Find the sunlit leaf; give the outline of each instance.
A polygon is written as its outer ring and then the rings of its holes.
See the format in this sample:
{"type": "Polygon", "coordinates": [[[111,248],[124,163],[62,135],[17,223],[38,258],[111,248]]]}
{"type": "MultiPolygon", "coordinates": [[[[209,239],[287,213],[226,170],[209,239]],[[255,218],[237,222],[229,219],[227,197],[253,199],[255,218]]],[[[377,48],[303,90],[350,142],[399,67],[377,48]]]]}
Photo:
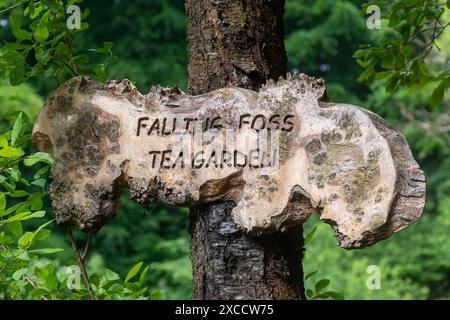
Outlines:
{"type": "Polygon", "coordinates": [[[315,288],[316,293],[319,292],[325,288],[330,284],[330,280],[328,279],[324,279],[320,280],[320,281],[316,283],[315,288]]]}
{"type": "Polygon", "coordinates": [[[143,264],[142,260],[141,262],[137,263],[133,268],[131,268],[126,277],[124,282],[127,283],[135,276],[136,276],[139,271],[141,268],[143,264]]]}
{"type": "Polygon", "coordinates": [[[19,136],[23,126],[22,117],[22,113],[18,113],[20,114],[18,115],[13,126],[13,128],[11,136],[11,146],[15,146],[17,139],[19,136]]]}
{"type": "Polygon", "coordinates": [[[36,249],[27,251],[30,253],[39,254],[51,254],[64,251],[64,249],[60,248],[46,248],[42,249],[36,249]]]}

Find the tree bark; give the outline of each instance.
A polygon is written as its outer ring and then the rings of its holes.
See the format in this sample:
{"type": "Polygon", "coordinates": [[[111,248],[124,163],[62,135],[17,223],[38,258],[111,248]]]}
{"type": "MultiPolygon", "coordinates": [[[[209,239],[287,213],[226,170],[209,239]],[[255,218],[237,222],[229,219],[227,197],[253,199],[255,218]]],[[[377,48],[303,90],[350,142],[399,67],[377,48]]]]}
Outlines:
{"type": "MultiPolygon", "coordinates": [[[[235,204],[231,202],[208,203],[200,207],[190,209],[191,257],[193,269],[193,299],[304,299],[302,260],[303,252],[303,231],[301,226],[290,229],[283,233],[254,237],[239,231],[231,216],[231,211],[235,204]]],[[[186,0],[187,27],[187,36],[189,56],[189,90],[191,95],[198,95],[224,87],[241,87],[257,91],[267,79],[276,79],[286,74],[287,59],[284,44],[284,30],[283,26],[284,0],[214,0],[186,0]]]]}

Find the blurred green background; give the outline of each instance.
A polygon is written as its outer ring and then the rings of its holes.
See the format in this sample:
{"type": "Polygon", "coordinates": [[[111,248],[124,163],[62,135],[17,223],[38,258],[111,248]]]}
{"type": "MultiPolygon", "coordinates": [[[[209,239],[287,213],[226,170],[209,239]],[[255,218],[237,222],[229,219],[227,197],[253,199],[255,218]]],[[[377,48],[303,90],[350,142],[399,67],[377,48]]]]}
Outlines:
{"type": "MultiPolygon", "coordinates": [[[[426,173],[428,184],[426,209],[421,219],[414,225],[384,241],[363,250],[346,251],[337,247],[331,228],[314,217],[306,224],[305,233],[317,225],[317,232],[306,248],[304,263],[305,273],[319,271],[306,282],[306,287],[312,286],[319,278],[331,279],[331,288],[344,294],[347,299],[450,299],[450,118],[448,97],[439,108],[431,108],[428,101],[432,90],[401,89],[395,93],[386,93],[382,79],[369,86],[356,81],[361,71],[352,56],[360,43],[375,43],[383,37],[383,30],[369,30],[359,9],[364,1],[336,0],[323,0],[307,1],[287,0],[285,19],[286,46],[290,72],[302,72],[326,79],[330,100],[357,104],[374,111],[391,122],[405,134],[416,158],[426,173]],[[381,290],[372,290],[367,287],[367,268],[372,265],[379,266],[381,271],[381,290]]],[[[87,48],[108,40],[114,43],[113,53],[121,59],[111,65],[107,78],[129,78],[144,94],[154,84],[187,88],[186,26],[183,0],[135,0],[131,6],[128,1],[85,1],[82,6],[90,9],[88,20],[90,27],[85,39],[87,48]]],[[[139,260],[152,265],[148,285],[161,289],[162,299],[189,299],[191,290],[191,269],[189,255],[188,210],[155,204],[148,207],[137,206],[130,201],[128,194],[124,192],[120,213],[95,236],[88,262],[88,270],[100,272],[107,267],[123,275],[139,260]]],[[[14,88],[0,79],[0,119],[12,111],[23,110],[32,120],[46,98],[55,84],[35,80],[14,88]]],[[[70,259],[72,254],[63,231],[55,233],[49,240],[52,245],[67,248],[57,259],[61,261],[70,259]]],[[[431,53],[439,60],[450,61],[450,34],[446,31],[439,40],[442,50],[431,53]]],[[[0,39],[8,38],[8,24],[0,19],[0,39]]]]}

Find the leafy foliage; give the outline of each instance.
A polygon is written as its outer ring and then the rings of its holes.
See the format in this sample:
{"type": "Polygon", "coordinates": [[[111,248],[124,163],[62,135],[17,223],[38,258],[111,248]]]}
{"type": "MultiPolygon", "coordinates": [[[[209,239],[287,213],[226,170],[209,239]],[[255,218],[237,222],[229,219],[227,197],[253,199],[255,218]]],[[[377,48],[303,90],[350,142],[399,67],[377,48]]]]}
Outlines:
{"type": "Polygon", "coordinates": [[[19,112],[23,112],[24,119],[34,120],[43,103],[41,97],[37,94],[33,88],[26,84],[23,84],[19,86],[12,86],[8,84],[6,80],[0,80],[0,131],[2,132],[7,130],[16,117],[19,112]]]}
{"type": "Polygon", "coordinates": [[[362,81],[372,82],[376,80],[386,79],[385,85],[388,92],[396,91],[401,86],[416,86],[421,87],[432,82],[435,87],[430,99],[432,107],[436,107],[442,102],[445,92],[450,86],[450,64],[446,61],[436,61],[428,58],[434,49],[440,49],[436,40],[450,27],[449,15],[445,8],[450,9],[450,2],[445,2],[438,0],[396,0],[394,1],[372,1],[363,6],[363,10],[372,5],[380,5],[384,10],[385,18],[388,28],[383,33],[378,45],[373,46],[367,45],[355,52],[354,56],[365,70],[358,78],[362,81]]]}
{"type": "MultiPolygon", "coordinates": [[[[343,300],[345,299],[344,295],[338,292],[330,290],[324,291],[330,284],[330,279],[321,279],[317,280],[312,288],[308,288],[308,285],[311,281],[312,277],[319,273],[319,269],[311,272],[304,276],[305,290],[306,297],[310,300],[325,299],[343,300]]],[[[304,238],[304,244],[305,248],[304,255],[306,255],[308,251],[307,249],[309,244],[313,238],[317,230],[317,226],[314,226],[306,235],[304,238]]]]}
{"type": "Polygon", "coordinates": [[[134,0],[132,5],[127,1],[117,1],[107,6],[100,1],[84,1],[83,5],[89,7],[91,14],[86,20],[92,26],[84,39],[90,46],[106,41],[112,41],[114,45],[114,53],[121,58],[117,62],[111,63],[107,70],[108,78],[130,78],[142,92],[147,92],[151,85],[178,86],[184,90],[187,90],[187,65],[186,22],[184,10],[184,0],[134,0]]]}
{"type": "MultiPolygon", "coordinates": [[[[106,80],[105,71],[106,66],[113,57],[111,52],[112,44],[106,41],[102,47],[86,50],[80,44],[81,37],[88,28],[87,22],[80,22],[80,28],[69,29],[66,24],[68,17],[66,11],[69,6],[82,2],[79,0],[45,0],[39,1],[31,0],[25,1],[16,0],[12,2],[0,1],[0,12],[9,14],[9,26],[16,41],[7,43],[0,48],[0,75],[9,79],[12,85],[17,85],[33,77],[49,78],[60,84],[74,76],[83,75],[102,81],[106,80]],[[101,62],[95,62],[100,58],[101,62]]],[[[81,13],[80,20],[85,19],[89,13],[88,9],[81,13]]]]}
{"type": "MultiPolygon", "coordinates": [[[[26,153],[30,138],[30,125],[23,122],[21,112],[16,119],[12,128],[0,136],[0,291],[0,296],[4,299],[85,299],[89,297],[86,288],[81,284],[79,267],[75,265],[64,266],[50,258],[64,249],[60,248],[38,246],[39,243],[50,237],[53,220],[45,221],[44,199],[47,195],[45,174],[49,171],[52,161],[51,157],[46,153],[39,152],[28,155],[26,153]],[[33,176],[27,177],[22,174],[22,167],[35,167],[33,176]],[[27,223],[32,221],[41,223],[35,230],[27,223]]],[[[95,274],[91,275],[90,280],[97,297],[103,299],[146,299],[159,297],[159,291],[149,292],[149,288],[143,285],[149,270],[148,266],[141,271],[144,262],[140,262],[131,269],[123,281],[117,274],[108,269],[104,270],[101,276],[95,274]]]]}
{"type": "MultiPolygon", "coordinates": [[[[325,78],[330,100],[356,103],[366,107],[390,121],[405,134],[416,158],[427,175],[427,205],[423,216],[416,224],[373,246],[360,250],[347,251],[337,248],[331,228],[316,217],[311,217],[305,226],[305,230],[315,230],[314,239],[308,243],[304,263],[305,274],[310,275],[305,283],[311,299],[314,295],[315,285],[325,278],[333,280],[323,291],[331,290],[345,293],[345,299],[448,299],[450,290],[449,283],[450,266],[448,229],[450,216],[449,204],[449,187],[450,117],[450,103],[448,94],[436,108],[431,105],[431,96],[438,83],[430,80],[409,86],[400,82],[395,92],[386,92],[387,78],[373,77],[371,82],[355,80],[365,70],[349,57],[358,49],[357,43],[370,45],[367,50],[379,48],[378,54],[386,55],[380,44],[395,40],[395,30],[388,26],[388,17],[395,14],[392,5],[400,1],[376,2],[380,5],[383,21],[381,30],[368,30],[365,25],[366,6],[359,8],[363,1],[332,1],[322,0],[312,1],[286,0],[286,43],[290,69],[297,69],[325,78]],[[379,266],[381,271],[381,290],[370,290],[365,283],[368,277],[367,268],[372,265],[379,266]],[[329,65],[323,69],[323,64],[329,65]]],[[[435,41],[441,50],[434,45],[424,61],[431,75],[437,75],[448,70],[446,65],[450,59],[450,37],[448,27],[435,41]]],[[[427,53],[417,47],[405,63],[405,67],[414,58],[427,53]]],[[[403,72],[395,69],[385,70],[379,62],[373,67],[376,74],[383,72],[403,72]]],[[[449,21],[448,10],[441,14],[441,22],[445,25],[449,21]]],[[[404,17],[408,12],[397,12],[404,17]]],[[[445,6],[445,1],[440,1],[441,6],[445,6]]],[[[416,5],[421,11],[423,6],[416,5]]],[[[424,24],[421,29],[429,28],[424,24]]]]}
{"type": "Polygon", "coordinates": [[[355,79],[362,70],[351,57],[358,48],[358,44],[367,42],[371,34],[360,14],[359,7],[365,1],[331,0],[317,0],[311,1],[287,0],[285,14],[285,40],[288,59],[288,66],[291,72],[303,72],[316,77],[324,77],[327,81],[327,93],[331,100],[338,102],[361,104],[369,90],[365,84],[356,82],[355,79]]]}
{"type": "MultiPolygon", "coordinates": [[[[314,231],[314,237],[310,234],[304,264],[309,299],[337,299],[336,294],[321,295],[330,292],[343,292],[348,299],[449,299],[450,267],[448,230],[450,226],[450,142],[449,97],[444,94],[442,103],[436,104],[442,93],[438,91],[431,105],[432,94],[443,81],[439,78],[448,68],[450,57],[450,36],[447,28],[436,38],[429,52],[420,47],[430,42],[436,17],[440,17],[437,32],[449,21],[449,12],[432,8],[438,1],[376,1],[381,7],[383,26],[381,30],[366,29],[364,0],[287,0],[285,18],[286,44],[290,70],[304,72],[326,79],[329,98],[334,101],[353,103],[364,106],[386,118],[406,135],[415,156],[426,173],[428,185],[427,206],[423,216],[416,224],[386,240],[363,250],[348,251],[337,248],[330,227],[313,217],[305,227],[314,231]],[[381,270],[381,290],[371,290],[366,285],[367,267],[376,264],[381,270]],[[370,65],[366,62],[375,57],[378,61],[373,66],[373,72],[365,81],[355,81],[370,65]],[[400,77],[393,92],[385,91],[389,78],[395,74],[400,77]],[[403,30],[421,30],[404,44],[403,30]],[[382,60],[391,52],[395,62],[388,68],[382,60]],[[358,48],[358,44],[371,44],[355,54],[360,66],[351,57],[358,48]],[[402,46],[409,46],[403,59],[395,57],[402,46]],[[423,58],[417,73],[412,63],[423,58]],[[414,8],[416,15],[424,18],[408,19],[414,8]],[[403,9],[395,6],[408,5],[403,9]]],[[[97,299],[142,298],[139,291],[147,287],[161,289],[142,293],[147,298],[190,298],[191,282],[191,268],[189,258],[188,216],[186,210],[157,204],[144,208],[131,202],[127,193],[123,193],[119,215],[102,229],[93,240],[86,264],[97,299]],[[126,282],[126,278],[136,261],[144,261],[152,266],[147,269],[143,263],[137,274],[126,282]],[[139,289],[134,285],[147,271],[139,289]]],[[[112,2],[105,6],[101,1],[78,2],[84,10],[83,22],[91,24],[88,30],[61,30],[79,54],[86,54],[90,59],[75,59],[79,73],[98,76],[91,64],[104,64],[111,53],[99,54],[85,48],[97,48],[96,44],[111,41],[115,42],[114,53],[122,58],[112,62],[102,77],[131,78],[143,91],[153,84],[186,86],[186,66],[187,62],[183,0],[135,0],[132,5],[125,1],[112,2]]],[[[78,290],[67,290],[67,284],[73,284],[75,263],[64,232],[52,223],[43,228],[52,231],[47,238],[34,237],[28,250],[51,250],[31,253],[31,260],[8,260],[12,268],[0,273],[1,290],[7,287],[8,298],[85,299],[89,296],[82,282],[78,290]],[[38,286],[38,291],[25,279],[23,275],[29,276],[38,286]],[[65,251],[50,252],[60,247],[65,251]]],[[[27,54],[23,68],[27,85],[13,88],[0,83],[0,115],[3,121],[9,111],[25,111],[32,119],[42,101],[29,88],[30,83],[44,98],[58,83],[74,73],[62,63],[51,59],[33,76],[37,56],[34,50],[15,49],[14,54],[27,54]],[[45,73],[49,65],[55,68],[45,73]]],[[[13,44],[19,42],[12,33],[8,10],[0,14],[0,20],[8,18],[6,26],[0,22],[0,73],[11,72],[8,63],[12,53],[3,52],[4,43],[13,44]]],[[[17,237],[3,224],[0,229],[12,242],[6,245],[0,241],[2,249],[13,250],[20,248],[18,241],[26,232],[32,233],[50,220],[46,216],[22,221],[22,235],[17,237]]],[[[16,183],[18,189],[30,193],[43,192],[41,186],[31,184],[35,173],[47,165],[41,161],[27,168],[22,159],[19,164],[20,173],[31,186],[16,183]]],[[[22,22],[20,29],[31,34],[31,40],[22,39],[19,44],[43,46],[33,35],[36,31],[23,5],[15,8],[22,22]]],[[[4,200],[0,195],[0,208],[5,203],[5,212],[21,200],[26,202],[28,195],[17,199],[5,193],[4,200]]],[[[42,50],[52,51],[51,39],[59,33],[47,25],[49,35],[42,50]]],[[[48,210],[50,201],[43,195],[43,207],[30,213],[48,210]]],[[[58,9],[59,21],[64,24],[63,9],[58,9]]],[[[0,11],[19,1],[7,1],[0,11]]],[[[82,235],[75,233],[76,243],[82,243],[82,235]]],[[[8,147],[12,148],[10,132],[6,136],[8,147]]],[[[32,238],[30,234],[21,241],[24,246],[32,238]]],[[[17,138],[16,147],[23,139],[24,130],[17,138]]],[[[6,265],[4,256],[1,252],[0,267],[6,265]]],[[[22,146],[25,158],[32,151],[22,146]]],[[[8,175],[1,170],[6,182],[11,183],[8,175]]],[[[64,55],[65,62],[70,65],[71,59],[64,55]]],[[[439,2],[441,9],[446,4],[444,0],[439,2]]],[[[45,13],[45,7],[35,21],[45,13]]],[[[2,192],[10,192],[3,187],[2,192]]]]}

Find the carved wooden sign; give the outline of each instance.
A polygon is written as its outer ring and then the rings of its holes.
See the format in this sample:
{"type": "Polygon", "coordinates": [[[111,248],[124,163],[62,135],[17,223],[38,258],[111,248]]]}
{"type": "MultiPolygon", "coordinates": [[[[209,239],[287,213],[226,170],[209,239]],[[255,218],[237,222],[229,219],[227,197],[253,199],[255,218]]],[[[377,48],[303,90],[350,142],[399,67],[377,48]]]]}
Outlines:
{"type": "Polygon", "coordinates": [[[314,212],[319,212],[322,220],[332,225],[340,246],[347,248],[363,247],[385,238],[416,221],[421,215],[425,201],[425,177],[413,157],[406,141],[399,132],[375,114],[356,106],[322,102],[325,89],[323,82],[304,75],[289,75],[287,79],[268,83],[258,93],[240,88],[226,88],[199,96],[189,96],[177,89],[155,87],[146,95],[142,95],[126,80],[103,84],[84,78],[75,78],[58,89],[46,102],[34,127],[33,140],[38,149],[53,154],[52,182],[50,189],[56,222],[94,233],[116,213],[122,188],[129,186],[132,199],[140,203],[165,202],[181,206],[193,206],[217,200],[232,200],[237,204],[232,213],[234,221],[242,229],[249,233],[275,232],[303,222],[314,212]]]}

